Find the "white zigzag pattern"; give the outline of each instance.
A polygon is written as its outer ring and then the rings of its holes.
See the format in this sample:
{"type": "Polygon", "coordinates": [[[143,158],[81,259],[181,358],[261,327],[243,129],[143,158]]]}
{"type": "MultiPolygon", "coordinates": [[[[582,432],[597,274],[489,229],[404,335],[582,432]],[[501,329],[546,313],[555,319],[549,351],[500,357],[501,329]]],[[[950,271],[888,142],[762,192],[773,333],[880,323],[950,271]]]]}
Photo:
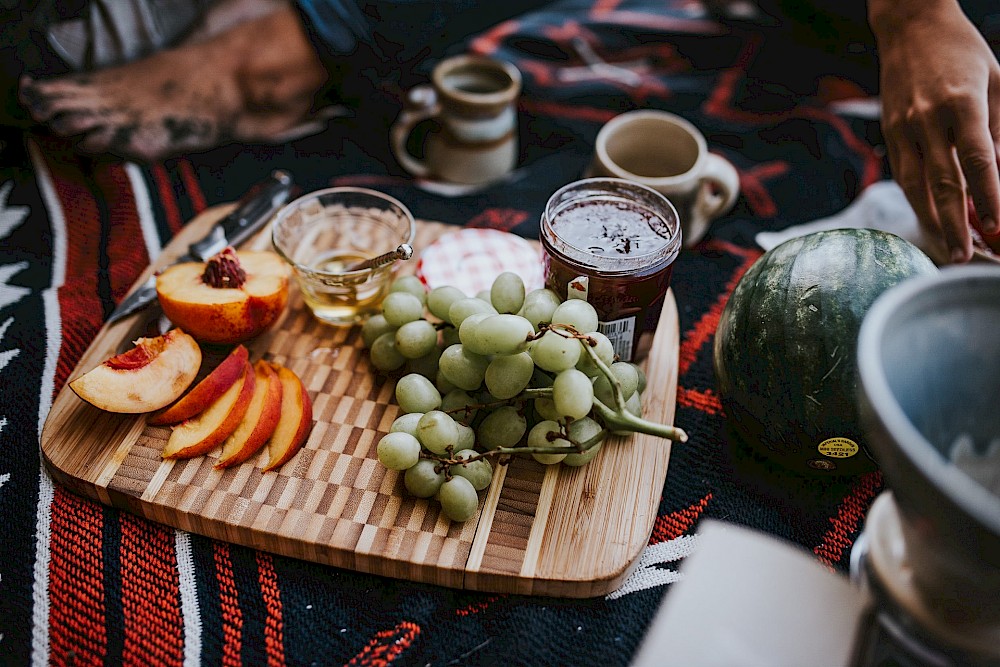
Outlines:
{"type": "Polygon", "coordinates": [[[617,599],[629,594],[672,583],[682,578],[682,574],[674,570],[656,567],[658,564],[676,562],[691,554],[696,546],[696,535],[683,535],[674,539],[652,545],[646,547],[635,570],[618,590],[614,591],[606,596],[607,600],[617,599]]]}

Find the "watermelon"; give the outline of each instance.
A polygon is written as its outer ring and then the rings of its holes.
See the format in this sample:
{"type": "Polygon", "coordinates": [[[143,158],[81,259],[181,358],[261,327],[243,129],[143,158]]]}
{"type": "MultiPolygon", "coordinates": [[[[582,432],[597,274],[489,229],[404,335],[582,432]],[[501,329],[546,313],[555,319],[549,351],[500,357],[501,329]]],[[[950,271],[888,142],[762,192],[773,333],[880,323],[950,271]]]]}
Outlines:
{"type": "Polygon", "coordinates": [[[877,468],[866,444],[858,415],[856,367],[857,337],[863,317],[876,298],[887,289],[911,277],[937,272],[936,266],[920,249],[896,235],[871,229],[842,229],[817,232],[789,240],[763,254],[741,278],[722,312],[714,343],[714,369],[720,400],[734,430],[748,446],[787,466],[805,471],[852,474],[877,468]]]}

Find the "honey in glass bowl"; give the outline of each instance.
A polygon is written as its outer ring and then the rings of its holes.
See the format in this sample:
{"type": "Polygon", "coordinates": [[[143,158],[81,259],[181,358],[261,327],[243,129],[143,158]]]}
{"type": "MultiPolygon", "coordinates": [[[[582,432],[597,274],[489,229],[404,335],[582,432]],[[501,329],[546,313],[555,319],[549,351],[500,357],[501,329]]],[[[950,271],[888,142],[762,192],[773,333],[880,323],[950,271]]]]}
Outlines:
{"type": "Polygon", "coordinates": [[[563,298],[583,298],[596,308],[600,320],[599,331],[609,337],[621,361],[633,361],[642,355],[655,331],[670,283],[672,267],[681,247],[681,229],[677,211],[668,199],[654,190],[630,181],[608,178],[593,178],[573,182],[556,191],[550,198],[542,215],[540,227],[546,286],[563,298]]]}

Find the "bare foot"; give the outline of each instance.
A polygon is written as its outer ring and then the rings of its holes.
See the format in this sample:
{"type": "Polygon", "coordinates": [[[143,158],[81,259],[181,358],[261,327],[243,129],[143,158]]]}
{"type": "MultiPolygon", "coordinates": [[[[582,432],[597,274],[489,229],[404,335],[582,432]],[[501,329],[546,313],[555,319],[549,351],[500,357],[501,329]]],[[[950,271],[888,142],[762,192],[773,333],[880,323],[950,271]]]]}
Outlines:
{"type": "Polygon", "coordinates": [[[61,136],[78,137],[80,150],[90,153],[108,153],[148,162],[179,154],[209,148],[231,140],[264,140],[281,136],[308,118],[316,95],[326,81],[327,74],[311,46],[294,10],[286,6],[269,15],[243,22],[215,36],[194,40],[180,47],[125,65],[101,71],[43,80],[21,79],[20,98],[34,120],[61,136]]]}

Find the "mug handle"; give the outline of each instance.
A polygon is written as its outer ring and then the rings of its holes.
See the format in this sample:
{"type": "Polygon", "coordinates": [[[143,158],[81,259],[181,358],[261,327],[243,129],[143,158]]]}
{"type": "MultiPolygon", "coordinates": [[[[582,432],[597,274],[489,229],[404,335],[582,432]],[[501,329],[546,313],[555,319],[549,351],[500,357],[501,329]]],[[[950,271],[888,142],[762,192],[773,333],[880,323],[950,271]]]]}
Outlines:
{"type": "Polygon", "coordinates": [[[430,169],[424,161],[418,159],[407,150],[407,142],[413,130],[417,124],[438,115],[441,109],[436,93],[430,85],[419,85],[410,90],[406,99],[406,104],[390,130],[390,142],[392,151],[396,159],[404,169],[416,177],[427,177],[430,173],[430,169]]]}
{"type": "Polygon", "coordinates": [[[708,221],[725,214],[733,206],[739,194],[740,189],[739,176],[737,170],[728,160],[714,153],[708,153],[705,170],[702,177],[703,183],[698,199],[698,205],[699,211],[708,221]],[[706,183],[715,187],[705,187],[706,183]]]}

